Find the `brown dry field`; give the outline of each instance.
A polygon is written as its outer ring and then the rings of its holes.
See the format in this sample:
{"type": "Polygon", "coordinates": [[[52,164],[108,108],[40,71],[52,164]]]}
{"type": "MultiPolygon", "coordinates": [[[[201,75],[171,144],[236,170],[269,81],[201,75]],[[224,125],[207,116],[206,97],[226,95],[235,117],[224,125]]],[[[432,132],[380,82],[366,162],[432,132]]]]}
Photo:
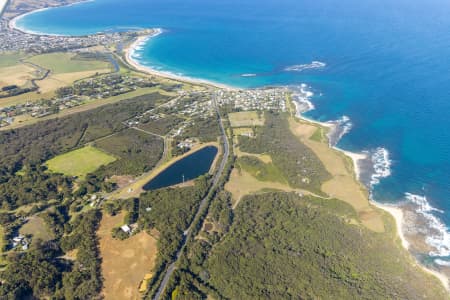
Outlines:
{"type": "Polygon", "coordinates": [[[116,240],[111,237],[111,229],[122,224],[124,213],[112,217],[106,214],[103,216],[98,233],[100,240],[100,253],[102,260],[101,268],[104,279],[104,284],[102,294],[106,300],[141,299],[141,295],[138,290],[141,282],[146,274],[151,273],[154,266],[157,253],[157,240],[145,232],[141,232],[124,241],[116,240]]]}
{"type": "Polygon", "coordinates": [[[34,72],[37,71],[33,68],[24,64],[17,64],[17,65],[1,68],[0,69],[0,88],[6,86],[10,85],[14,85],[21,86],[25,84],[30,80],[34,78],[34,72]]]}
{"type": "Polygon", "coordinates": [[[267,164],[272,163],[272,159],[270,155],[266,154],[255,154],[241,151],[238,146],[234,148],[234,153],[237,157],[248,156],[254,157],[257,158],[263,162],[267,164]]]}
{"type": "Polygon", "coordinates": [[[36,83],[39,87],[40,93],[46,93],[50,92],[55,91],[59,88],[72,85],[75,81],[93,76],[97,73],[101,74],[110,72],[110,69],[98,69],[100,70],[85,71],[66,73],[52,74],[47,78],[41,81],[36,81],[36,83]]]}
{"type": "Polygon", "coordinates": [[[265,189],[271,189],[289,192],[295,191],[305,194],[309,192],[301,190],[292,188],[287,185],[281,183],[264,181],[260,181],[247,172],[243,170],[237,170],[236,168],[232,170],[229,181],[225,184],[225,189],[232,194],[232,205],[233,209],[238,205],[243,196],[256,193],[265,189]]]}
{"type": "Polygon", "coordinates": [[[264,125],[264,121],[265,121],[263,116],[260,117],[256,111],[247,111],[245,112],[237,112],[228,114],[228,116],[230,123],[232,127],[241,127],[256,126],[260,126],[264,125]]]}
{"type": "Polygon", "coordinates": [[[236,136],[246,135],[253,134],[253,132],[252,128],[246,127],[240,127],[238,128],[233,128],[233,134],[236,136]]]}
{"type": "Polygon", "coordinates": [[[374,207],[370,205],[368,198],[368,192],[355,177],[352,161],[340,151],[330,148],[327,143],[319,142],[310,139],[319,126],[317,125],[297,120],[290,118],[290,125],[291,131],[307,146],[317,155],[333,178],[322,185],[322,191],[331,197],[339,199],[348,203],[353,206],[358,213],[362,223],[371,230],[379,232],[384,232],[384,223],[380,214],[374,207]]]}

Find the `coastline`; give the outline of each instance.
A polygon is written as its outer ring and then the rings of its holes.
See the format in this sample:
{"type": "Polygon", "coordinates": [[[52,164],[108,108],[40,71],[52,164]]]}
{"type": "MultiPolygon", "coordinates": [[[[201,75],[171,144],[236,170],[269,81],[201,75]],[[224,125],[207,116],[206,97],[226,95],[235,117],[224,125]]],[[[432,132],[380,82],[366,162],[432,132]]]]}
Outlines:
{"type": "MultiPolygon", "coordinates": [[[[330,148],[334,149],[344,154],[349,157],[353,161],[353,165],[356,178],[358,181],[360,180],[361,170],[359,163],[360,160],[364,160],[368,158],[367,154],[361,153],[351,152],[329,144],[330,148]]],[[[332,130],[339,125],[328,122],[323,122],[311,119],[302,114],[307,111],[300,109],[300,105],[295,100],[291,100],[296,108],[296,117],[304,121],[319,125],[330,130],[332,130]]]]}
{"type": "MultiPolygon", "coordinates": [[[[401,208],[393,205],[382,204],[371,199],[368,200],[370,204],[390,214],[394,219],[396,226],[396,234],[400,239],[401,245],[411,256],[419,267],[425,272],[437,278],[448,292],[450,292],[450,282],[448,277],[444,274],[434,269],[429,268],[421,263],[409,252],[410,244],[405,237],[403,229],[404,219],[404,213],[401,208]]],[[[368,158],[367,154],[352,152],[339,148],[336,146],[329,145],[329,147],[338,151],[350,158],[353,162],[353,169],[357,181],[362,185],[360,178],[361,170],[359,166],[359,161],[364,160],[368,158]]],[[[333,129],[336,125],[330,122],[325,122],[317,121],[302,115],[305,111],[301,111],[297,102],[294,99],[293,102],[296,108],[296,117],[303,121],[313,123],[328,129],[333,129]]]]}
{"type": "MultiPolygon", "coordinates": [[[[13,17],[8,23],[8,27],[26,34],[36,35],[43,36],[63,36],[65,35],[57,34],[52,34],[35,31],[29,30],[23,27],[21,27],[17,25],[17,21],[29,15],[47,10],[58,7],[64,7],[62,6],[49,6],[51,7],[46,7],[30,11],[20,15],[13,17]]],[[[68,7],[88,2],[92,2],[96,0],[79,0],[79,1],[65,5],[63,6],[68,7]]],[[[4,0],[7,1],[9,0],[4,0]]]]}
{"type": "MultiPolygon", "coordinates": [[[[155,37],[165,32],[160,28],[156,28],[153,34],[144,36],[140,36],[125,49],[125,59],[128,64],[137,70],[153,75],[175,80],[189,83],[213,86],[221,89],[234,90],[239,88],[202,79],[198,79],[186,76],[178,75],[165,71],[159,71],[147,66],[141,65],[133,56],[137,48],[150,39],[155,37]]],[[[383,210],[390,214],[395,219],[397,234],[400,238],[402,247],[408,252],[409,247],[409,243],[406,239],[403,232],[403,225],[404,221],[402,208],[383,204],[369,200],[370,204],[383,210]]],[[[31,14],[50,9],[55,7],[46,7],[23,14],[15,17],[9,21],[8,26],[13,29],[29,34],[47,36],[64,36],[56,34],[49,34],[31,31],[17,26],[17,21],[31,14]]],[[[356,178],[359,182],[361,171],[359,165],[359,161],[368,158],[365,154],[352,152],[341,149],[335,146],[330,145],[330,147],[337,150],[352,159],[356,178]]],[[[416,260],[417,265],[427,273],[433,275],[440,280],[447,291],[450,291],[449,279],[443,274],[435,270],[428,268],[416,260]]],[[[322,122],[311,119],[302,115],[298,110],[297,104],[294,100],[297,110],[297,117],[305,121],[317,124],[327,128],[332,128],[337,125],[327,122],[322,122]]],[[[9,0],[0,0],[0,16],[1,16],[9,0]]],[[[90,2],[95,0],[82,0],[66,6],[71,6],[86,2],[90,2]]]]}
{"type": "Polygon", "coordinates": [[[196,84],[203,84],[212,86],[223,89],[231,90],[235,90],[239,89],[239,88],[224,84],[214,82],[207,80],[194,78],[186,76],[178,75],[172,73],[167,71],[160,71],[150,67],[141,65],[133,56],[137,48],[141,46],[149,40],[163,33],[165,31],[160,28],[154,28],[155,32],[152,34],[138,37],[135,41],[125,48],[125,58],[126,62],[134,68],[142,72],[174,80],[188,82],[196,84]]]}
{"type": "MultiPolygon", "coordinates": [[[[392,205],[382,204],[375,201],[370,201],[371,204],[383,210],[392,215],[394,219],[396,224],[397,234],[400,238],[402,246],[407,250],[409,250],[410,243],[406,239],[403,232],[404,216],[403,210],[399,207],[392,205]]],[[[421,267],[422,270],[429,274],[433,275],[439,279],[448,292],[450,290],[450,285],[449,280],[447,276],[433,269],[427,267],[417,261],[417,265],[421,267]]]]}

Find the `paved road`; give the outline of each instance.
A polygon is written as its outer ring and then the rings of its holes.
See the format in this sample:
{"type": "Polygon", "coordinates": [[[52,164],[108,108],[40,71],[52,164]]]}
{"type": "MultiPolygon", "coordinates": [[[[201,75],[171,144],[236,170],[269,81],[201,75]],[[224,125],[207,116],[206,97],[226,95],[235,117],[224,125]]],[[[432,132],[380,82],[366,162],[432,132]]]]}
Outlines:
{"type": "MultiPolygon", "coordinates": [[[[206,196],[201,202],[192,223],[184,233],[184,238],[181,246],[176,255],[175,261],[169,266],[163,279],[153,299],[155,300],[159,300],[167,285],[173,273],[176,268],[176,264],[178,261],[185,247],[187,242],[191,237],[193,226],[195,226],[194,221],[197,219],[208,204],[208,196],[206,196]]],[[[222,160],[220,164],[219,168],[214,177],[210,190],[214,189],[217,185],[221,177],[225,167],[228,160],[229,152],[229,144],[220,114],[216,101],[214,96],[213,100],[217,113],[220,127],[223,139],[223,147],[224,151],[222,160]]]]}

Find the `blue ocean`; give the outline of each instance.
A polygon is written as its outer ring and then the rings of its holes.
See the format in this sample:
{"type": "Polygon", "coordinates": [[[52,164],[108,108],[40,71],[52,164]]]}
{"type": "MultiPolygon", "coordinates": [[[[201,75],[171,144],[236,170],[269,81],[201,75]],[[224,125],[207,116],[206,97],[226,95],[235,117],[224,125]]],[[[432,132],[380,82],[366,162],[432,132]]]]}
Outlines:
{"type": "Polygon", "coordinates": [[[224,0],[220,1],[200,0],[181,1],[177,0],[97,0],[71,6],[47,10],[26,16],[17,22],[18,26],[37,32],[73,35],[89,34],[101,31],[156,27],[164,28],[164,33],[149,41],[134,53],[141,64],[173,73],[241,87],[257,87],[269,85],[297,85],[304,83],[313,94],[311,101],[316,108],[307,113],[308,117],[321,121],[336,120],[347,115],[351,129],[339,142],[338,146],[346,150],[369,153],[376,172],[366,176],[366,182],[372,189],[372,196],[377,201],[385,203],[405,203],[412,206],[427,219],[430,229],[427,241],[433,249],[429,256],[432,262],[444,265],[450,261],[450,235],[447,230],[450,223],[450,97],[450,2],[446,0],[417,1],[413,0],[315,0],[224,0]]]}

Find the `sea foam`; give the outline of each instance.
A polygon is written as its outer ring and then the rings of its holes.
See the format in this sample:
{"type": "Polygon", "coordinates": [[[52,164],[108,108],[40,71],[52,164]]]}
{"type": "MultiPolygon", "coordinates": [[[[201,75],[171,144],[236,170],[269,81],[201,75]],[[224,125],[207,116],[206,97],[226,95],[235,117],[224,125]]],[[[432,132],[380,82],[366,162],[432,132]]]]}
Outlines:
{"type": "Polygon", "coordinates": [[[389,152],[386,148],[378,147],[373,153],[371,157],[374,172],[371,176],[370,183],[369,183],[371,188],[380,183],[381,179],[391,176],[391,167],[392,163],[389,152]]]}
{"type": "Polygon", "coordinates": [[[258,74],[250,73],[246,73],[244,74],[239,75],[242,77],[256,77],[257,75],[258,74]]]}
{"type": "Polygon", "coordinates": [[[328,134],[329,142],[330,146],[336,146],[342,138],[342,137],[348,133],[349,133],[353,126],[353,125],[349,117],[344,115],[345,116],[343,116],[337,120],[331,121],[326,122],[331,125],[331,129],[328,134]]]}
{"type": "Polygon", "coordinates": [[[301,72],[305,70],[312,69],[321,69],[325,67],[326,67],[326,63],[318,61],[312,61],[311,63],[307,64],[302,64],[292,65],[284,68],[284,71],[291,72],[301,72]]]}
{"type": "Polygon", "coordinates": [[[434,262],[438,265],[448,267],[450,267],[450,261],[448,261],[441,259],[435,259],[434,262]]]}
{"type": "MultiPolygon", "coordinates": [[[[427,244],[434,248],[435,250],[429,252],[430,257],[443,257],[450,256],[450,234],[446,225],[436,216],[432,213],[444,213],[443,211],[433,207],[429,202],[426,197],[410,193],[405,193],[405,198],[416,206],[416,212],[421,215],[427,220],[427,224],[431,232],[428,235],[425,240],[427,244]]],[[[444,265],[443,261],[450,266],[450,263],[441,259],[435,262],[441,265],[444,265]]]]}
{"type": "Polygon", "coordinates": [[[297,109],[297,115],[300,117],[302,113],[304,113],[315,109],[315,107],[311,101],[311,99],[314,95],[314,94],[309,88],[306,84],[302,84],[299,86],[294,86],[290,87],[290,88],[292,92],[292,98],[297,109]]]}

